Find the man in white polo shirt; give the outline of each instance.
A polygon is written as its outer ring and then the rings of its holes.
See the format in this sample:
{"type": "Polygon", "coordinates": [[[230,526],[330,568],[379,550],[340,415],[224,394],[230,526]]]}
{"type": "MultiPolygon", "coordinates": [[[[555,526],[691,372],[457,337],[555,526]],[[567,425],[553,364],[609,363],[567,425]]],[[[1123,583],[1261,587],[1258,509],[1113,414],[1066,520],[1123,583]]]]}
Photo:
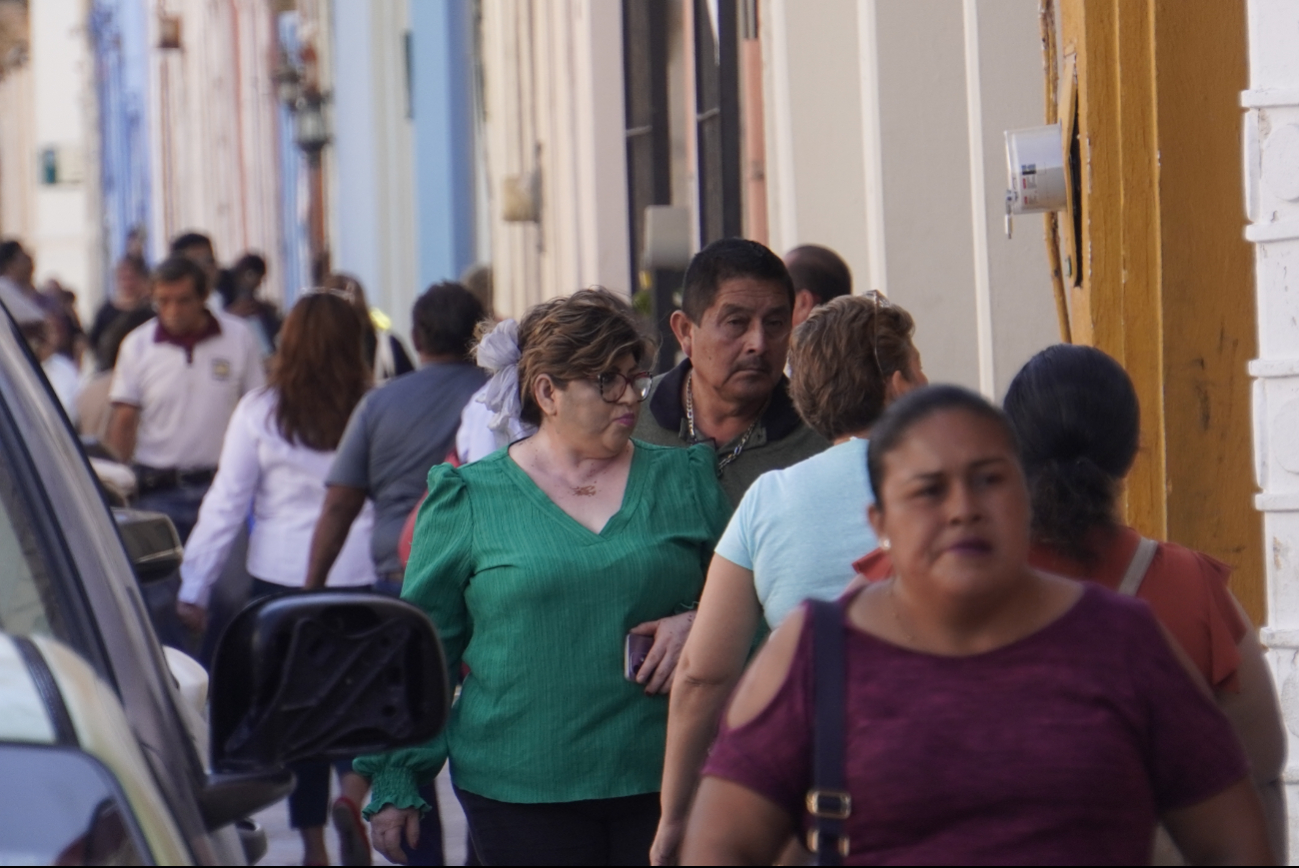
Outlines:
{"type": "Polygon", "coordinates": [[[106,443],[122,461],[132,463],[139,477],[139,506],[171,515],[184,542],[191,530],[220,455],[225,430],[236,404],[245,393],[264,384],[261,354],[253,335],[240,320],[207,309],[207,277],[200,267],[183,256],[174,256],[159,265],[152,278],[152,297],[157,316],[134,330],[122,341],[110,394],[112,408],[106,443]]]}
{"type": "MultiPolygon", "coordinates": [[[[152,274],[152,297],[157,316],[132,331],[122,340],[109,397],[112,405],[105,445],[137,472],[139,494],[136,506],[170,516],[184,543],[197,521],[198,510],[213,478],[227,426],[240,397],[265,383],[261,351],[253,334],[239,319],[207,309],[208,279],[202,268],[184,256],[171,256],[152,274]]],[[[183,648],[190,642],[174,613],[179,577],[143,588],[161,642],[183,648]]]]}

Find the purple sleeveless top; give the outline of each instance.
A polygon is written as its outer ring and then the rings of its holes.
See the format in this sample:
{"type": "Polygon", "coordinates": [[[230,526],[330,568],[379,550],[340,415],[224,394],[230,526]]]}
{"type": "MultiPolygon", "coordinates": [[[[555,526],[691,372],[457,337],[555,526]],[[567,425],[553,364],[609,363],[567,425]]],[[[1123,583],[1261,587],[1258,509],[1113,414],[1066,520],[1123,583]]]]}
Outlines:
{"type": "MultiPolygon", "coordinates": [[[[1145,604],[1088,584],[1076,605],[1050,625],[1008,646],[970,657],[942,657],[903,649],[852,627],[847,627],[847,777],[853,805],[847,828],[851,849],[847,864],[1149,864],[1155,819],[1165,811],[1195,805],[1245,777],[1248,763],[1227,720],[1197,688],[1172,653],[1145,604]]],[[[807,829],[803,800],[810,785],[813,726],[811,628],[805,625],[788,677],[774,700],[753,721],[734,729],[723,726],[703,773],[733,781],[772,801],[807,829]]]]}

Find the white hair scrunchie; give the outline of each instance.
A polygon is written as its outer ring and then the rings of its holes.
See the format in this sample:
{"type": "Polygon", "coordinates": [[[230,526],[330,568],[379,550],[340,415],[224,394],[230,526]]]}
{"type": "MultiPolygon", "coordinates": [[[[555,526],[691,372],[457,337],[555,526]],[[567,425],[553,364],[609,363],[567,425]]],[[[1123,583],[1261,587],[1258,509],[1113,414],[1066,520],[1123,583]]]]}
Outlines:
{"type": "Polygon", "coordinates": [[[518,343],[518,322],[513,319],[507,319],[497,324],[479,343],[476,350],[476,360],[478,365],[493,374],[480,398],[481,402],[494,413],[488,427],[501,437],[507,437],[525,427],[520,418],[522,409],[519,390],[518,364],[521,358],[521,353],[518,343]]]}

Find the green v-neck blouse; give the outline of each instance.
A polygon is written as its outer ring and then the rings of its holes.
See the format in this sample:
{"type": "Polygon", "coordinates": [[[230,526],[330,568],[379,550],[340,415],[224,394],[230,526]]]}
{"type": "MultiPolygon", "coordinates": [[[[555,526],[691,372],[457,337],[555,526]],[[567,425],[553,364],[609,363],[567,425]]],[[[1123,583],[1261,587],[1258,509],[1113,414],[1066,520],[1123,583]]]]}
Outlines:
{"type": "Polygon", "coordinates": [[[686,611],[698,600],[713,550],[732,510],[716,479],[715,454],[705,445],[682,450],[636,442],[621,508],[598,534],[578,523],[550,500],[504,450],[464,467],[435,466],[429,474],[429,494],[419,513],[402,596],[425,611],[439,630],[453,684],[466,664],[468,672],[444,733],[426,746],[359,758],[354,767],[373,781],[369,813],[389,803],[399,807],[426,807],[416,789],[434,778],[448,757],[456,786],[480,796],[513,803],[565,802],[658,792],[665,748],[667,696],[646,696],[643,687],[623,679],[626,631],[638,624],[686,611]]]}

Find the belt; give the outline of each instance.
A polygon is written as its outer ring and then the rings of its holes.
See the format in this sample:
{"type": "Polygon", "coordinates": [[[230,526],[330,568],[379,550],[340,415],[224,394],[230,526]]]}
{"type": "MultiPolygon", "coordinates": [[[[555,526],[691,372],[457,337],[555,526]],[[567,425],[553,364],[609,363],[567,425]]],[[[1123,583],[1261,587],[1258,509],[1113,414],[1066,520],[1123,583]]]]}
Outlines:
{"type": "Polygon", "coordinates": [[[185,486],[197,486],[210,484],[214,477],[215,469],[202,469],[182,470],[175,468],[156,468],[143,465],[135,465],[134,470],[137,476],[138,490],[141,494],[155,491],[179,488],[185,486]]]}
{"type": "Polygon", "coordinates": [[[396,584],[401,584],[404,579],[404,570],[400,570],[396,571],[391,571],[379,574],[379,579],[396,584]]]}

